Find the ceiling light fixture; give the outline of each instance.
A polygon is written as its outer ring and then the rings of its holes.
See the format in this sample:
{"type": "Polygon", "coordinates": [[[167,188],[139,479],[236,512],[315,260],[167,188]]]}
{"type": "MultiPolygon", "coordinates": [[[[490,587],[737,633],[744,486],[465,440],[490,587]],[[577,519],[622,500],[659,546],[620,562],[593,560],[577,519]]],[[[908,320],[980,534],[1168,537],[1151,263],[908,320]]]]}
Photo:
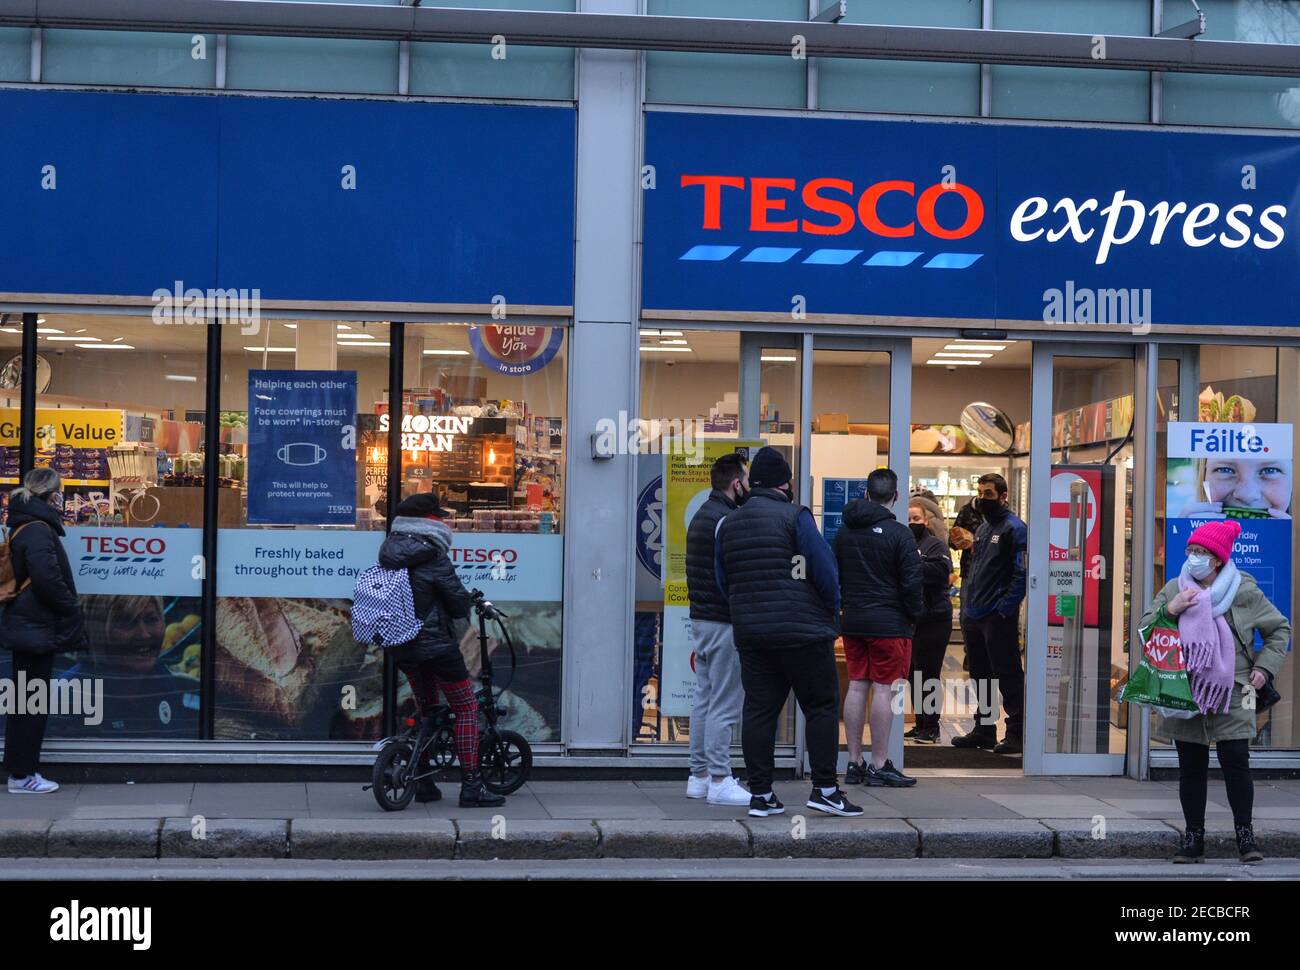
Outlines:
{"type": "Polygon", "coordinates": [[[50,342],[99,342],[99,338],[82,336],[49,336],[44,339],[50,342]]]}
{"type": "Polygon", "coordinates": [[[692,352],[691,347],[669,346],[641,346],[639,351],[644,352],[677,353],[687,353],[692,352]]]}
{"type": "Polygon", "coordinates": [[[134,346],[123,343],[80,343],[75,346],[84,349],[107,350],[134,350],[134,346]]]}
{"type": "Polygon", "coordinates": [[[1000,351],[1005,350],[1007,345],[1003,344],[959,341],[947,344],[944,349],[953,350],[977,350],[1000,351]]]}
{"type": "Polygon", "coordinates": [[[243,348],[249,352],[262,353],[260,352],[275,353],[297,353],[297,347],[268,347],[246,346],[243,348]]]}
{"type": "Polygon", "coordinates": [[[994,354],[988,353],[952,352],[937,352],[933,357],[940,358],[966,358],[987,359],[991,358],[994,354]]]}
{"type": "Polygon", "coordinates": [[[457,349],[426,349],[422,351],[424,356],[468,356],[470,351],[457,349]]]}
{"type": "Polygon", "coordinates": [[[61,334],[64,332],[60,329],[54,328],[38,328],[36,332],[39,334],[61,334]]]}
{"type": "Polygon", "coordinates": [[[164,375],[165,380],[180,382],[197,382],[198,376],[173,374],[164,375]]]}
{"type": "Polygon", "coordinates": [[[946,360],[932,359],[925,362],[928,365],[962,366],[977,366],[982,362],[977,360],[970,360],[952,359],[946,360]]]}
{"type": "Polygon", "coordinates": [[[788,363],[797,362],[798,358],[795,356],[761,356],[761,361],[766,362],[775,362],[788,363]]]}

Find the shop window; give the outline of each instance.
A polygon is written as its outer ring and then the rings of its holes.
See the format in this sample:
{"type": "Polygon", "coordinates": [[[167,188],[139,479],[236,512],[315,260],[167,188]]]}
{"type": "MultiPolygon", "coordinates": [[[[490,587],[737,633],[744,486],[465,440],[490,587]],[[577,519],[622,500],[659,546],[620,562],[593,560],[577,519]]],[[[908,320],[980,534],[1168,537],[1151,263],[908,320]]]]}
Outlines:
{"type": "Polygon", "coordinates": [[[351,596],[357,573],[374,562],[383,537],[385,480],[383,470],[367,460],[375,446],[373,429],[388,406],[389,328],[386,323],[263,320],[256,334],[246,335],[231,327],[224,336],[219,415],[223,478],[219,499],[215,682],[215,738],[238,740],[369,740],[379,737],[383,722],[383,659],[378,648],[359,645],[351,637],[351,596]]]}
{"type": "MultiPolygon", "coordinates": [[[[817,63],[817,106],[822,109],[946,115],[978,115],[980,107],[980,69],[978,65],[830,58],[820,58],[817,63]]],[[[968,0],[916,0],[904,5],[884,0],[854,0],[843,23],[973,28],[981,27],[981,4],[968,0]]]]}
{"type": "Polygon", "coordinates": [[[25,28],[0,28],[0,82],[29,82],[30,77],[31,30],[25,28]]]}
{"type": "MultiPolygon", "coordinates": [[[[633,442],[637,445],[636,564],[632,714],[632,739],[640,744],[689,743],[691,710],[695,681],[691,665],[692,644],[684,563],[686,531],[692,514],[710,490],[709,473],[715,458],[741,448],[748,454],[760,443],[780,446],[799,474],[795,450],[799,396],[797,354],[792,350],[762,350],[759,337],[748,338],[743,365],[740,333],[647,328],[640,332],[640,410],[633,442]],[[783,360],[763,362],[762,358],[780,356],[783,360]]],[[[777,741],[782,744],[794,743],[794,704],[788,703],[781,719],[777,741]]],[[[732,740],[739,744],[739,726],[732,740]]]]}
{"type": "MultiPolygon", "coordinates": [[[[415,43],[411,45],[410,93],[416,95],[479,97],[506,97],[554,100],[574,99],[574,50],[567,48],[550,48],[510,45],[508,36],[505,48],[495,49],[490,44],[447,44],[415,43]]],[[[422,7],[462,7],[479,9],[574,11],[573,0],[425,0],[422,7]]]]}
{"type": "MultiPolygon", "coordinates": [[[[1234,558],[1239,568],[1253,577],[1270,601],[1288,617],[1294,618],[1293,507],[1295,484],[1292,459],[1233,460],[1195,459],[1167,452],[1167,457],[1159,471],[1163,484],[1166,519],[1158,522],[1158,542],[1168,543],[1162,561],[1166,578],[1172,578],[1184,561],[1184,545],[1169,530],[1191,528],[1191,523],[1227,516],[1243,525],[1234,558]]],[[[1191,350],[1186,366],[1195,367],[1197,399],[1181,410],[1182,420],[1234,424],[1295,424],[1300,421],[1300,403],[1295,392],[1299,377],[1296,352],[1288,348],[1207,344],[1191,350]]],[[[1283,700],[1257,716],[1255,746],[1281,748],[1300,747],[1294,712],[1294,696],[1300,677],[1291,651],[1274,682],[1283,700]]],[[[1153,743],[1162,743],[1153,733],[1153,743]]]]}
{"type": "MultiPolygon", "coordinates": [[[[805,108],[807,103],[807,61],[781,56],[650,51],[646,53],[646,102],[722,105],[782,108],[805,108]]],[[[647,13],[653,15],[795,21],[806,21],[808,10],[805,0],[647,0],[647,13]]]]}
{"type": "MultiPolygon", "coordinates": [[[[1185,73],[1165,73],[1162,82],[1162,119],[1163,123],[1286,128],[1300,127],[1300,87],[1295,78],[1204,75],[1185,73]]],[[[1288,0],[1205,0],[1200,5],[1206,16],[1207,32],[1201,39],[1279,44],[1300,44],[1300,5],[1288,0]]],[[[1167,28],[1188,20],[1187,5],[1166,2],[1163,9],[1163,27],[1167,28]]]]}
{"type": "MultiPolygon", "coordinates": [[[[1144,72],[1085,68],[1048,68],[993,65],[992,70],[992,114],[1003,117],[1142,122],[1149,120],[1149,77],[1144,72]]],[[[1151,12],[1149,0],[1074,0],[1049,4],[1033,0],[998,0],[993,6],[993,28],[1001,30],[1049,31],[1090,35],[1150,36],[1151,12]]]]}
{"type": "MultiPolygon", "coordinates": [[[[560,740],[563,535],[566,526],[564,449],[567,431],[567,355],[565,327],[518,324],[407,324],[405,331],[403,390],[400,405],[402,428],[402,496],[433,491],[452,515],[445,520],[454,532],[450,555],[464,586],[481,591],[504,612],[513,650],[489,627],[488,653],[506,712],[501,727],[518,731],[534,743],[560,740]]],[[[468,670],[476,678],[482,666],[477,624],[456,624],[468,670]]],[[[367,462],[387,463],[387,410],[376,423],[377,437],[367,448],[367,462]]],[[[405,676],[398,674],[398,714],[415,708],[405,676]]]]}
{"type": "MultiPolygon", "coordinates": [[[[199,695],[202,665],[201,580],[194,561],[202,552],[206,333],[204,325],[157,326],[150,318],[49,313],[38,316],[36,462],[60,473],[65,544],[86,622],[88,650],[56,659],[55,678],[95,683],[103,689],[103,705],[96,720],[65,714],[51,718],[51,737],[198,739],[200,730],[199,695]]],[[[9,488],[17,482],[19,409],[15,394],[6,403],[4,481],[9,488]]]]}
{"type": "Polygon", "coordinates": [[[45,30],[42,40],[42,78],[44,82],[179,87],[215,87],[217,44],[215,35],[86,30],[45,30]]]}

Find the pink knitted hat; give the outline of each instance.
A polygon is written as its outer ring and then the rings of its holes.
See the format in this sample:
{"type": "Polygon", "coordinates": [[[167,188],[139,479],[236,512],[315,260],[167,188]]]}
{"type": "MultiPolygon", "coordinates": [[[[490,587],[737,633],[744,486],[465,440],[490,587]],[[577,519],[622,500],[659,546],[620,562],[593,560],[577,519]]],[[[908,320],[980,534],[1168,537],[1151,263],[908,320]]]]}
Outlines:
{"type": "Polygon", "coordinates": [[[1195,529],[1188,538],[1187,545],[1200,545],[1208,550],[1224,563],[1231,561],[1233,544],[1241,532],[1241,526],[1239,522],[1229,519],[1208,522],[1195,529]]]}

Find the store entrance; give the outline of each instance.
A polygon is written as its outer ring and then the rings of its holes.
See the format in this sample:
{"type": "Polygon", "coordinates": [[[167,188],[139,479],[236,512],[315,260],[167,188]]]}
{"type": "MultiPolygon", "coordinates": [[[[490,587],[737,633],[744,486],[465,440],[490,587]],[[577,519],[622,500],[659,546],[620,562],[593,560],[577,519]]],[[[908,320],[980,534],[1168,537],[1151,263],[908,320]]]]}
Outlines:
{"type": "Polygon", "coordinates": [[[910,436],[906,520],[923,526],[923,550],[930,562],[946,551],[951,567],[947,585],[940,587],[934,566],[926,574],[937,588],[925,590],[926,612],[914,638],[904,730],[906,763],[913,768],[1021,769],[1024,709],[1025,631],[1023,619],[1026,549],[1021,547],[1028,518],[1028,462],[1032,356],[1030,341],[919,338],[912,341],[910,436]],[[992,530],[982,557],[983,580],[974,587],[976,537],[987,518],[992,530]],[[982,494],[1005,507],[991,516],[983,516],[976,501],[982,494]],[[963,597],[973,600],[967,613],[978,614],[963,621],[963,597]],[[1008,542],[1018,547],[994,557],[1008,542]]]}

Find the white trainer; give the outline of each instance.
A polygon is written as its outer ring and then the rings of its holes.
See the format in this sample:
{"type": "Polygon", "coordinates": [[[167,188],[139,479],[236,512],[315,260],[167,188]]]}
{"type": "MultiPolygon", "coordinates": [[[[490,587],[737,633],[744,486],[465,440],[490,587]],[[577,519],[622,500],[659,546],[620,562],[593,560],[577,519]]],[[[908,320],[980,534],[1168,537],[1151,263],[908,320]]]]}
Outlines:
{"type": "Polygon", "coordinates": [[[45,794],[52,793],[58,790],[60,786],[56,783],[43,778],[39,773],[35,773],[22,779],[8,778],[8,792],[12,794],[45,794]]]}
{"type": "Polygon", "coordinates": [[[714,805],[732,807],[749,807],[751,800],[751,793],[741,786],[734,777],[729,775],[719,783],[709,782],[707,800],[709,804],[714,805]]]}
{"type": "Polygon", "coordinates": [[[710,780],[707,775],[702,778],[691,775],[688,780],[686,797],[694,799],[704,798],[708,795],[710,786],[710,780]]]}

